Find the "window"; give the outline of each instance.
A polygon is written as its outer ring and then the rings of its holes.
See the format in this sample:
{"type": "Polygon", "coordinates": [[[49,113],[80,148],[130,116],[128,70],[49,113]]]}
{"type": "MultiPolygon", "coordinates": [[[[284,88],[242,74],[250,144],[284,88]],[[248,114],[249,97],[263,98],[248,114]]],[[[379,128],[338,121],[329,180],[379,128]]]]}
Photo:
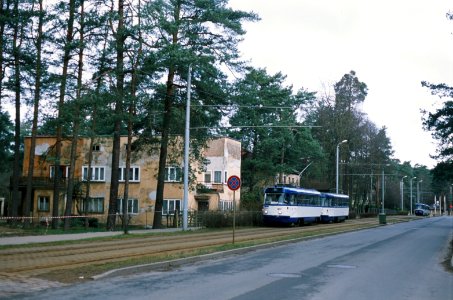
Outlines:
{"type": "Polygon", "coordinates": [[[84,203],[84,212],[89,213],[104,213],[104,197],[91,197],[87,199],[86,199],[84,203]]]}
{"type": "Polygon", "coordinates": [[[98,144],[94,144],[92,147],[92,151],[95,152],[99,152],[100,150],[100,145],[98,144]]]}
{"type": "Polygon", "coordinates": [[[219,209],[223,211],[229,211],[233,210],[233,201],[229,201],[221,200],[219,204],[219,209]]]}
{"type": "MultiPolygon", "coordinates": [[[[91,167],[91,177],[90,181],[97,181],[102,182],[100,181],[105,181],[105,167],[91,167]]],[[[83,166],[82,173],[82,179],[86,181],[88,178],[88,166],[83,166]]]]}
{"type": "MultiPolygon", "coordinates": [[[[69,166],[62,165],[61,164],[59,168],[60,170],[60,178],[67,178],[69,175],[69,170],[70,170],[69,166]]],[[[50,178],[54,178],[55,174],[55,166],[50,166],[50,178]]]]}
{"type": "MultiPolygon", "coordinates": [[[[138,200],[139,199],[128,199],[127,208],[128,214],[138,214],[139,209],[138,200]]],[[[124,200],[125,199],[121,198],[117,200],[117,210],[118,214],[122,214],[123,212],[123,206],[124,200]]]]}
{"type": "MultiPolygon", "coordinates": [[[[132,182],[139,182],[140,180],[140,168],[138,167],[133,167],[131,166],[129,170],[129,181],[132,182]]],[[[119,168],[119,181],[125,181],[126,177],[126,167],[123,167],[119,168]]]]}
{"type": "Polygon", "coordinates": [[[180,167],[172,166],[165,168],[165,181],[170,182],[181,182],[182,178],[182,171],[180,167]]]}
{"type": "Polygon", "coordinates": [[[48,196],[38,196],[38,211],[46,211],[46,212],[50,211],[50,197],[48,196]]]}
{"type": "MultiPolygon", "coordinates": [[[[137,147],[136,144],[132,143],[131,150],[131,151],[135,151],[137,147]]],[[[129,148],[129,144],[124,144],[124,145],[126,152],[129,148]]]]}
{"type": "Polygon", "coordinates": [[[214,171],[214,183],[222,183],[221,177],[222,173],[221,171],[214,171]]]}
{"type": "Polygon", "coordinates": [[[174,215],[176,209],[181,215],[181,200],[179,199],[165,199],[164,198],[163,203],[162,215],[174,215]]]}
{"type": "Polygon", "coordinates": [[[208,171],[204,173],[204,183],[211,183],[211,171],[208,171]]]}

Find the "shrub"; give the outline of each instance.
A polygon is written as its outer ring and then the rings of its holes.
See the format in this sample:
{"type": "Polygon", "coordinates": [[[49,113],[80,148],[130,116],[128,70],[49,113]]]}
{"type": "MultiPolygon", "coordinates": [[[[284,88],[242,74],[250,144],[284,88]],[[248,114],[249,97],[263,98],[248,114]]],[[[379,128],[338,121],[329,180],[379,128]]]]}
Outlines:
{"type": "Polygon", "coordinates": [[[233,211],[209,211],[207,212],[199,212],[197,217],[202,226],[209,228],[216,228],[233,227],[233,218],[235,218],[235,226],[262,226],[262,211],[237,211],[234,217],[233,211]]]}
{"type": "Polygon", "coordinates": [[[89,218],[88,221],[89,227],[95,228],[99,228],[99,220],[96,218],[89,218]]]}

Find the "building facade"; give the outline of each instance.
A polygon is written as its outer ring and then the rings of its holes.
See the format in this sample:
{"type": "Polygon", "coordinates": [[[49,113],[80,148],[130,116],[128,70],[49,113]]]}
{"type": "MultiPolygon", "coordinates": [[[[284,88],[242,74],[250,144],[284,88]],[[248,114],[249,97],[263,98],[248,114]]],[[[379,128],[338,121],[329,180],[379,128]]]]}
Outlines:
{"type": "MultiPolygon", "coordinates": [[[[112,168],[111,169],[113,141],[113,137],[96,137],[92,142],[90,138],[78,138],[74,171],[74,190],[72,215],[77,216],[81,215],[96,217],[102,222],[107,218],[108,210],[112,168]],[[91,167],[89,162],[90,152],[92,153],[91,167]]],[[[232,208],[233,202],[233,195],[226,184],[229,175],[240,175],[241,161],[241,146],[240,142],[227,138],[218,138],[210,141],[203,152],[204,158],[207,162],[205,169],[199,169],[196,164],[191,166],[196,181],[191,183],[189,190],[188,205],[188,211],[217,210],[227,210],[232,208]]],[[[67,198],[67,184],[70,171],[70,159],[71,141],[67,140],[62,142],[62,151],[59,170],[55,170],[55,148],[56,138],[52,136],[41,136],[36,139],[35,157],[33,171],[33,179],[32,204],[30,214],[34,221],[40,221],[52,215],[54,183],[54,178],[56,171],[60,172],[61,178],[60,191],[59,216],[63,216],[67,198]]],[[[149,226],[153,221],[156,197],[159,153],[151,154],[146,151],[136,151],[132,149],[127,206],[131,224],[149,226]]],[[[183,208],[183,163],[181,158],[183,151],[182,147],[170,150],[173,154],[180,150],[181,155],[174,155],[177,159],[171,159],[167,164],[164,191],[164,200],[162,212],[164,222],[177,211],[181,212],[183,208]]],[[[126,161],[127,137],[123,136],[121,140],[119,175],[119,190],[117,202],[118,216],[122,217],[122,207],[126,203],[123,198],[126,178],[126,161]]],[[[28,172],[31,137],[26,137],[25,141],[23,173],[20,183],[21,197],[25,198],[26,178],[28,172]]],[[[237,206],[240,201],[240,193],[236,193],[235,198],[237,206]]]]}

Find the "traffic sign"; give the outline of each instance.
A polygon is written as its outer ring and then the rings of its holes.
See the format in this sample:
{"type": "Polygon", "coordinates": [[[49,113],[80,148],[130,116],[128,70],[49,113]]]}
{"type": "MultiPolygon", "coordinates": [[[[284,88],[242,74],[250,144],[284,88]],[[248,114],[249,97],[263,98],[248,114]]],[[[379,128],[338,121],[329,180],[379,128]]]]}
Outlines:
{"type": "Polygon", "coordinates": [[[229,177],[227,181],[227,185],[231,191],[232,190],[235,191],[239,189],[241,185],[241,181],[239,177],[235,175],[233,175],[229,177]]]}

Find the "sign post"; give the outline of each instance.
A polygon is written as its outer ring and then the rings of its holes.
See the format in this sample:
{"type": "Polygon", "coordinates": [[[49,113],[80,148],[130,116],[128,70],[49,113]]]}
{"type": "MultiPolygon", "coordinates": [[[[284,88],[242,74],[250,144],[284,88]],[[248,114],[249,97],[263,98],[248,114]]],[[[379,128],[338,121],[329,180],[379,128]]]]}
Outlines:
{"type": "Polygon", "coordinates": [[[233,245],[235,242],[235,222],[236,206],[235,195],[235,191],[239,189],[241,185],[241,181],[239,177],[235,175],[233,175],[228,178],[227,183],[228,188],[233,191],[233,245]]]}

